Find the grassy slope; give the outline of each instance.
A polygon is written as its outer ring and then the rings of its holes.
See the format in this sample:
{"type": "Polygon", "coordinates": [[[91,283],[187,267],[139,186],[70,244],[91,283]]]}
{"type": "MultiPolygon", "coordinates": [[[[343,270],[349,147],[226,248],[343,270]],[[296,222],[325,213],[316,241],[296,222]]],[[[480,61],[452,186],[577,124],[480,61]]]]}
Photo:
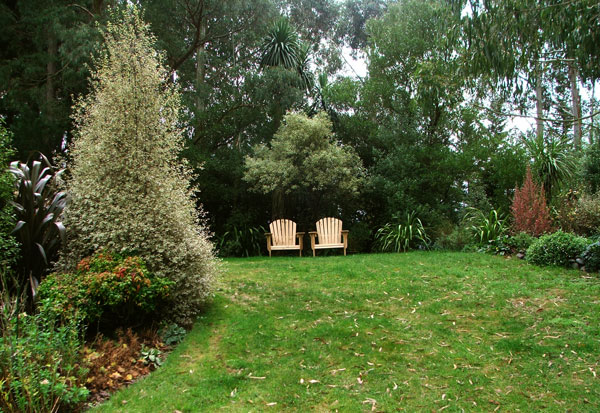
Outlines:
{"type": "Polygon", "coordinates": [[[488,411],[534,411],[545,408],[549,411],[598,411],[600,407],[600,387],[598,383],[600,280],[581,277],[580,272],[533,267],[517,260],[474,254],[444,253],[411,253],[336,257],[230,259],[225,262],[226,271],[213,306],[157,372],[117,394],[97,411],[172,412],[214,411],[220,408],[235,411],[291,410],[296,411],[390,411],[395,410],[488,411]]]}

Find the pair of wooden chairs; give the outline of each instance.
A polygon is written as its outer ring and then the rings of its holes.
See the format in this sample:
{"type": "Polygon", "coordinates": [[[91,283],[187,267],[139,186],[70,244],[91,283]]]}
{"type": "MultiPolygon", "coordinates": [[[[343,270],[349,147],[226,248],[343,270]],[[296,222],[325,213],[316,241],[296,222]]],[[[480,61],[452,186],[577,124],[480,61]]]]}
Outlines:
{"type": "MultiPolygon", "coordinates": [[[[314,257],[317,249],[343,248],[345,256],[348,243],[348,230],[342,230],[342,221],[336,218],[327,217],[316,222],[316,231],[309,232],[311,239],[311,246],[314,257]]],[[[284,219],[279,219],[272,222],[269,227],[271,232],[266,234],[267,242],[267,249],[271,258],[271,251],[284,250],[299,250],[299,256],[302,256],[304,232],[296,232],[296,223],[290,220],[284,219]]]]}

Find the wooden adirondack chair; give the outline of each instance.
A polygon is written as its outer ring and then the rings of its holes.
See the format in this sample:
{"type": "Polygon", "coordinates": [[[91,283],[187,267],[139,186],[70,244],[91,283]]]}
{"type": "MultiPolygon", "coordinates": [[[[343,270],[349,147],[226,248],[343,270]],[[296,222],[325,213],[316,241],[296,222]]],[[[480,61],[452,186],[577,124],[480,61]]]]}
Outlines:
{"type": "Polygon", "coordinates": [[[342,230],[342,221],[336,218],[327,217],[317,221],[316,225],[317,231],[308,232],[311,238],[311,246],[313,253],[314,257],[317,249],[343,248],[345,256],[348,243],[348,230],[342,230]]]}
{"type": "Polygon", "coordinates": [[[296,223],[290,220],[284,219],[279,219],[270,223],[269,227],[271,232],[265,234],[267,241],[267,249],[271,258],[271,251],[280,250],[299,250],[300,257],[302,254],[304,232],[296,232],[296,223]],[[296,237],[298,240],[298,245],[295,241],[296,237]]]}

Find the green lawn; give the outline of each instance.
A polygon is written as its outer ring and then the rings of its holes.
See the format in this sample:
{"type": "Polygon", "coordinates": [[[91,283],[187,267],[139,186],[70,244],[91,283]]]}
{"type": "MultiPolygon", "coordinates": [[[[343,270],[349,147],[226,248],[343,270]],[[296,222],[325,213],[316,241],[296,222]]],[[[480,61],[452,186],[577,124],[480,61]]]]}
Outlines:
{"type": "Polygon", "coordinates": [[[477,254],[416,252],[404,254],[363,255],[308,258],[284,257],[225,260],[225,273],[211,308],[158,371],[114,396],[97,411],[165,412],[230,411],[463,411],[600,411],[599,358],[600,281],[576,271],[533,267],[519,260],[477,254]]]}

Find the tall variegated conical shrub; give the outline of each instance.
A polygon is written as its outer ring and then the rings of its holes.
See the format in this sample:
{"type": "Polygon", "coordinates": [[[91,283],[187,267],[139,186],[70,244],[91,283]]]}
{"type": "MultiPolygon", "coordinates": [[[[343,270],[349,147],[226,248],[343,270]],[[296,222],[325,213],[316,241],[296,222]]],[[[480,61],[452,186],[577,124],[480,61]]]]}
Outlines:
{"type": "Polygon", "coordinates": [[[169,74],[162,64],[163,56],[154,49],[155,39],[135,8],[129,8],[125,11],[114,15],[104,34],[105,46],[92,71],[91,92],[76,104],[74,119],[76,127],[71,148],[72,162],[68,192],[70,200],[64,219],[69,241],[60,263],[61,270],[73,268],[80,259],[99,249],[105,249],[119,253],[141,255],[154,275],[166,277],[176,282],[172,292],[172,306],[166,310],[175,321],[189,325],[206,302],[217,266],[206,231],[201,224],[190,184],[190,171],[179,157],[184,141],[178,118],[180,110],[180,96],[176,86],[168,80],[169,74]]]}

